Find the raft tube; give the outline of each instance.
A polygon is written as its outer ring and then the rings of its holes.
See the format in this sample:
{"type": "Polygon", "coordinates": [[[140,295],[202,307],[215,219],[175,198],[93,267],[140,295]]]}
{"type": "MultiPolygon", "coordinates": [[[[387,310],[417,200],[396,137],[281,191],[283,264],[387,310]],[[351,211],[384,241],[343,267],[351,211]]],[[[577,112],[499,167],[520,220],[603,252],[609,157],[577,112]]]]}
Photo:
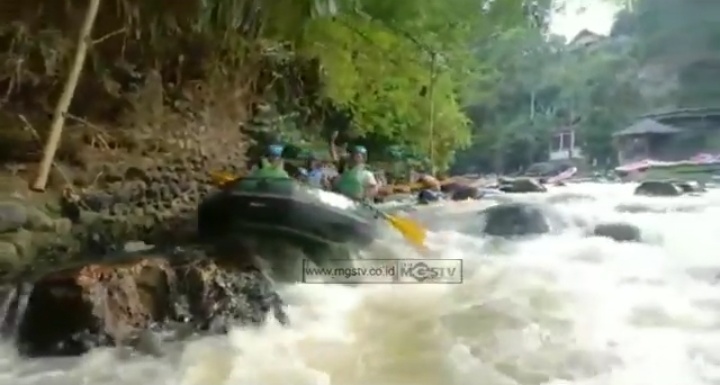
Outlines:
{"type": "Polygon", "coordinates": [[[368,245],[376,238],[378,220],[374,211],[339,194],[308,186],[289,179],[266,179],[244,178],[226,185],[220,190],[213,193],[201,202],[198,208],[198,235],[203,240],[211,240],[223,237],[253,234],[263,234],[315,245],[352,244],[362,247],[368,245]]]}

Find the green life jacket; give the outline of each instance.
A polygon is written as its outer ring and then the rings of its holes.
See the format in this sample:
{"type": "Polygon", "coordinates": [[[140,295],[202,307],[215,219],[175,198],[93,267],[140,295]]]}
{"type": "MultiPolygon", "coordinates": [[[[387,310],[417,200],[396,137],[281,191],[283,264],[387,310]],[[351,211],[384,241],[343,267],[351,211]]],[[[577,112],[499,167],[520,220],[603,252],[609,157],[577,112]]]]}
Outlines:
{"type": "Polygon", "coordinates": [[[362,165],[357,165],[355,167],[345,170],[337,182],[337,191],[342,194],[352,199],[363,199],[365,188],[362,177],[366,168],[362,165]]]}
{"type": "Polygon", "coordinates": [[[262,159],[262,166],[254,170],[248,177],[250,178],[281,179],[291,179],[290,175],[285,171],[282,164],[278,165],[274,165],[267,161],[268,160],[262,159]]]}

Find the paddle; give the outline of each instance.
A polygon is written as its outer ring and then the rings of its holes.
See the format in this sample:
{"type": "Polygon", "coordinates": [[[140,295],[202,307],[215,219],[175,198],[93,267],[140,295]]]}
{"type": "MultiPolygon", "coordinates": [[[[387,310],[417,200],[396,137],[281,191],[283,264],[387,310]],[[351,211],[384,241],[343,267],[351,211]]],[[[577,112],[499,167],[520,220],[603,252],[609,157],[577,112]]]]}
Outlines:
{"type": "Polygon", "coordinates": [[[229,173],[218,171],[220,172],[214,172],[210,174],[211,180],[212,180],[214,185],[218,187],[222,186],[227,183],[231,182],[237,179],[237,177],[229,173]]]}
{"type": "Polygon", "coordinates": [[[427,234],[427,230],[419,224],[411,219],[402,217],[394,216],[386,213],[371,204],[363,202],[363,205],[376,212],[381,217],[389,222],[389,224],[399,231],[408,242],[419,251],[424,253],[428,251],[427,247],[425,245],[425,241],[427,234]]]}

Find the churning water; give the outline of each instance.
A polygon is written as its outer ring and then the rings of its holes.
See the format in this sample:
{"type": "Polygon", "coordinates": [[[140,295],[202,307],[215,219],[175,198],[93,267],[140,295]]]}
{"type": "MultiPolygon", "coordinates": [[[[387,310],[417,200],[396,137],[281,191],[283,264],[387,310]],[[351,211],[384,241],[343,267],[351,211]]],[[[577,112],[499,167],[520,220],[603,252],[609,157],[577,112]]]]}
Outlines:
{"type": "MultiPolygon", "coordinates": [[[[8,350],[0,354],[0,385],[158,384],[187,385],[499,385],[532,384],[675,385],[720,384],[720,288],[713,283],[720,270],[720,192],[711,191],[702,197],[639,199],[631,196],[633,185],[585,185],[562,187],[549,195],[576,193],[591,195],[595,200],[557,200],[556,206],[564,215],[584,218],[585,223],[622,220],[641,227],[645,243],[618,243],[608,239],[584,236],[578,229],[533,240],[497,245],[482,239],[447,231],[432,234],[430,242],[438,257],[464,259],[464,285],[294,285],[283,289],[293,326],[285,328],[272,324],[258,330],[234,330],[227,336],[210,337],[178,346],[170,357],[156,358],[123,354],[114,349],[98,350],[80,358],[29,361],[15,358],[8,350]],[[621,204],[654,208],[654,213],[619,213],[613,209],[621,204]]],[[[548,195],[525,198],[546,200],[548,195]]],[[[463,204],[463,210],[473,210],[472,205],[463,204]]]]}

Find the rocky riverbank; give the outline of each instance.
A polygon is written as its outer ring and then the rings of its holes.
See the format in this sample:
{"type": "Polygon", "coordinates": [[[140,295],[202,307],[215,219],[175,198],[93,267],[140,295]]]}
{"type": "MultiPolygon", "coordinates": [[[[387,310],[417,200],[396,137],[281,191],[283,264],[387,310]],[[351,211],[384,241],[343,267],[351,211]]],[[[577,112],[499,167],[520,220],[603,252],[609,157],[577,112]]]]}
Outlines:
{"type": "Polygon", "coordinates": [[[198,332],[223,332],[232,324],[261,324],[270,316],[287,323],[280,299],[258,256],[241,243],[226,242],[222,245],[200,245],[195,242],[195,211],[198,203],[212,188],[208,172],[216,166],[203,156],[188,162],[148,162],[142,167],[120,163],[103,169],[91,185],[66,188],[41,194],[29,192],[24,175],[2,175],[3,182],[0,192],[0,322],[3,337],[14,340],[20,352],[31,356],[79,354],[95,346],[114,345],[132,345],[146,351],[157,353],[158,330],[175,331],[170,338],[175,339],[198,332]]]}

